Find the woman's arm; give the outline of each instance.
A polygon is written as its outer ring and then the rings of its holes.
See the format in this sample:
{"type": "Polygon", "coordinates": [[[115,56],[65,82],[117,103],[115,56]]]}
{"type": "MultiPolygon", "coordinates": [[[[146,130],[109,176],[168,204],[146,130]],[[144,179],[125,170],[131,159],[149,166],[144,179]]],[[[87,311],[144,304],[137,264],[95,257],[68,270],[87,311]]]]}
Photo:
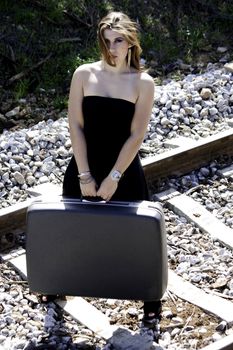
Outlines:
{"type": "MultiPolygon", "coordinates": [[[[70,132],[71,141],[74,155],[78,169],[79,173],[89,172],[89,165],[87,155],[87,149],[86,142],[83,130],[84,123],[82,110],[83,90],[83,84],[88,73],[87,69],[85,69],[85,66],[80,66],[75,72],[72,79],[71,84],[69,97],[68,110],[68,116],[70,132]]],[[[80,184],[81,191],[83,196],[96,196],[96,184],[93,178],[92,181],[84,184],[80,184]]],[[[86,175],[86,179],[90,179],[90,175],[86,175]]],[[[85,183],[85,175],[83,179],[85,183]]]]}
{"type": "Polygon", "coordinates": [[[113,181],[111,178],[111,174],[113,170],[118,170],[122,174],[123,174],[137,154],[144,139],[147,128],[151,114],[154,98],[154,83],[152,78],[146,73],[142,73],[139,86],[139,95],[138,99],[136,103],[135,112],[132,122],[131,127],[131,132],[130,136],[126,141],[122,148],[116,161],[109,175],[105,178],[96,194],[107,200],[109,200],[117,189],[117,181],[113,181]]]}

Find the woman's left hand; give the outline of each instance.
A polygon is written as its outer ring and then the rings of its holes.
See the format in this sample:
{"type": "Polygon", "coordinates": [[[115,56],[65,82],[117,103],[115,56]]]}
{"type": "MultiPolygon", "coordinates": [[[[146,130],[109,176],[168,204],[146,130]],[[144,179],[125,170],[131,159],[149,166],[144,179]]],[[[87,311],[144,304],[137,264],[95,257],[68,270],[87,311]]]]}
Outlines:
{"type": "Polygon", "coordinates": [[[107,176],[102,182],[97,192],[97,196],[99,196],[103,198],[104,200],[109,201],[115,192],[118,186],[118,181],[116,181],[112,180],[110,176],[107,176]]]}

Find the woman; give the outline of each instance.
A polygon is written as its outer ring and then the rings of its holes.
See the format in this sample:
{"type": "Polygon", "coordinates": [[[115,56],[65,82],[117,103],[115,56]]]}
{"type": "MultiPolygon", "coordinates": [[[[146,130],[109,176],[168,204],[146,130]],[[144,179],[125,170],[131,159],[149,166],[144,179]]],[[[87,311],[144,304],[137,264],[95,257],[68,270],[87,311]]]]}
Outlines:
{"type": "MultiPolygon", "coordinates": [[[[69,164],[64,177],[63,190],[63,196],[88,197],[102,199],[106,201],[113,200],[129,201],[149,199],[145,178],[138,154],[139,149],[146,132],[152,108],[154,96],[154,83],[152,78],[146,73],[140,71],[140,57],[141,49],[138,39],[136,25],[125,14],[118,12],[112,12],[100,21],[98,28],[98,38],[102,56],[100,61],[89,64],[85,64],[77,68],[73,76],[70,90],[68,114],[72,146],[74,155],[69,164]]],[[[144,324],[153,327],[160,314],[161,301],[144,302],[144,324]]]]}

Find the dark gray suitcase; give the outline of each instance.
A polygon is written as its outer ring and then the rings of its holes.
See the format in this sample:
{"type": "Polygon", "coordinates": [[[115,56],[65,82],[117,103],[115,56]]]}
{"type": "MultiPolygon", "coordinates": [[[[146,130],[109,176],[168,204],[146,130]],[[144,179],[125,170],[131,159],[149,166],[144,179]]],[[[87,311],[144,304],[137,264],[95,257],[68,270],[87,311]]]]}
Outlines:
{"type": "Polygon", "coordinates": [[[83,202],[77,199],[56,199],[49,201],[36,201],[31,204],[27,213],[27,233],[26,246],[27,270],[29,287],[32,291],[44,294],[51,294],[85,296],[107,298],[143,300],[157,300],[161,298],[167,288],[167,251],[164,218],[161,206],[157,203],[147,201],[135,202],[111,202],[105,203],[97,202],[83,202]]]}

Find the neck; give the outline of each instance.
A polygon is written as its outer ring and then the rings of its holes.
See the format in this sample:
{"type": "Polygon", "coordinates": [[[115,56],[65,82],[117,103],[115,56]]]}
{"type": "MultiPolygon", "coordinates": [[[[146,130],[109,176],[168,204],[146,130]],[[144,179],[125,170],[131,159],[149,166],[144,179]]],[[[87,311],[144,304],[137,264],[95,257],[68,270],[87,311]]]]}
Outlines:
{"type": "Polygon", "coordinates": [[[102,62],[103,70],[108,72],[114,74],[129,73],[130,71],[129,67],[127,65],[125,60],[122,64],[114,66],[109,65],[105,60],[102,60],[102,62]]]}

